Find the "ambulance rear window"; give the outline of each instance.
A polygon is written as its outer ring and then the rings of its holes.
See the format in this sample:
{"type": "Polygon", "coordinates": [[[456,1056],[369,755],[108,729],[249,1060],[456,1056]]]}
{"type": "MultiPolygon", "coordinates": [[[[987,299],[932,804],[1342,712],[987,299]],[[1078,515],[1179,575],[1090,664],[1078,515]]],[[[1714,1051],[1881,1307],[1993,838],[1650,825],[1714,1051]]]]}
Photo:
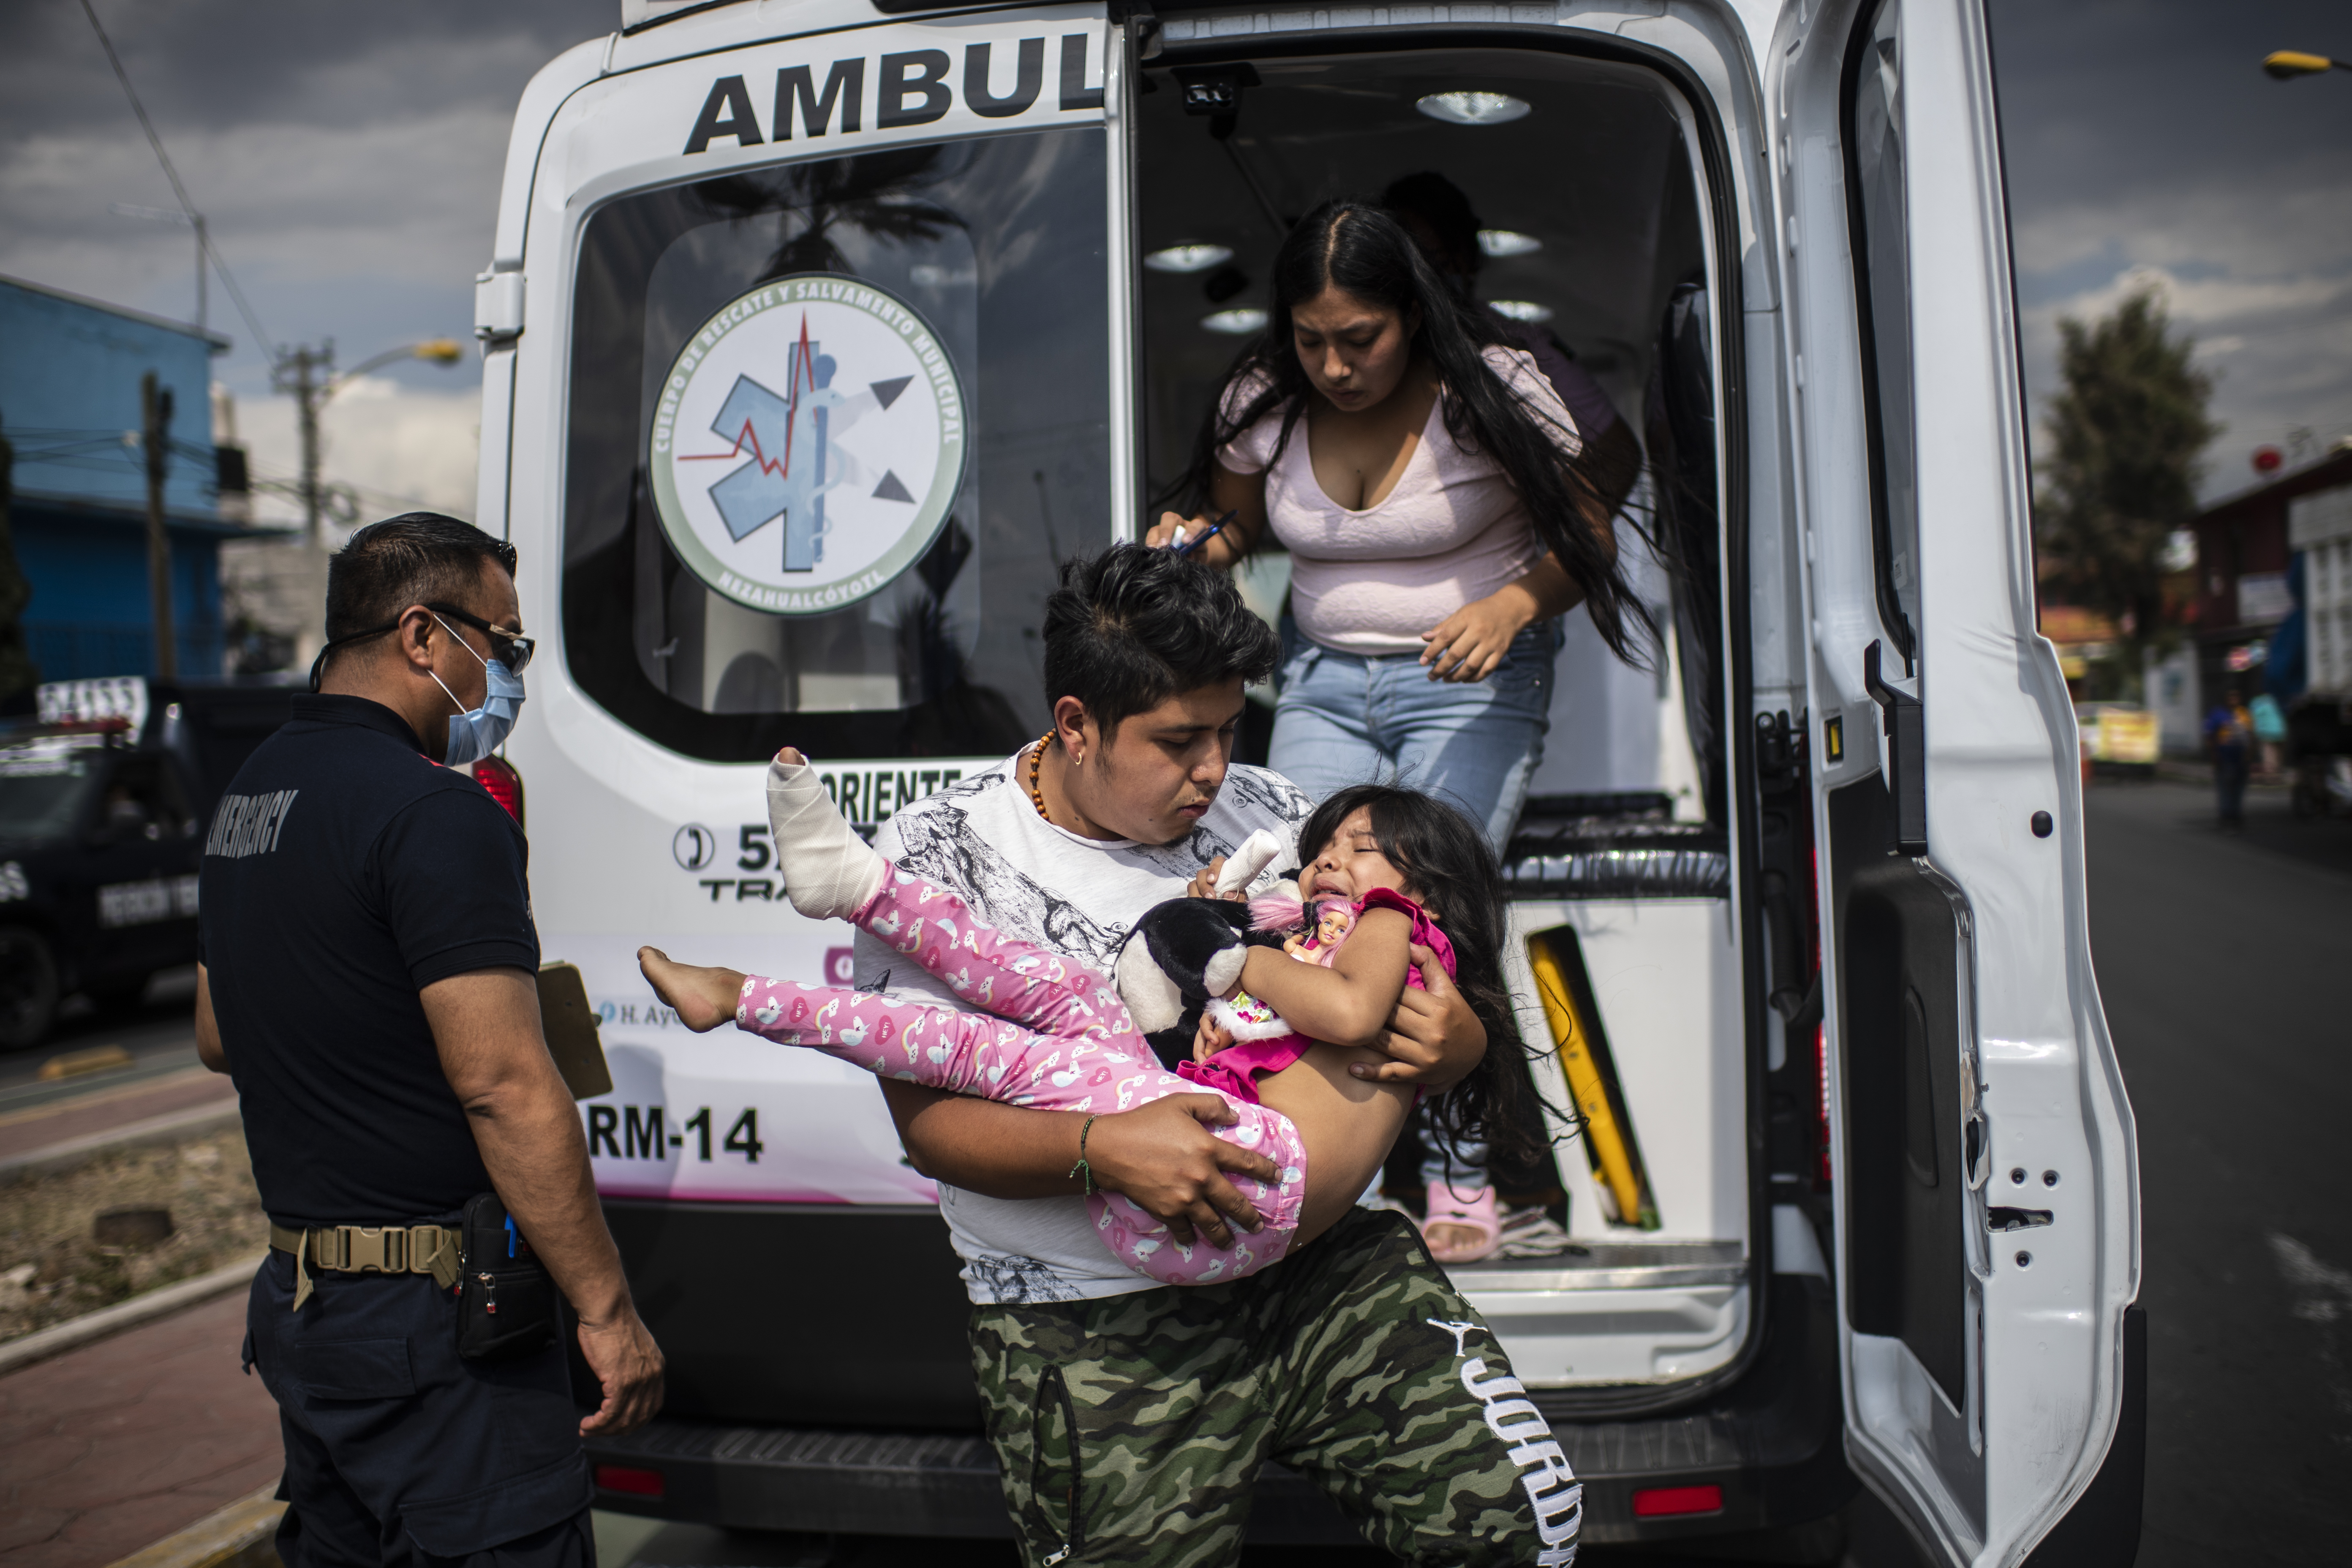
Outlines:
{"type": "Polygon", "coordinates": [[[593,700],[660,744],[711,761],[761,760],[786,742],[827,759],[1002,755],[1046,727],[1037,673],[1038,624],[1057,559],[1108,542],[1109,486],[1105,159],[1100,130],[1067,127],[782,164],[620,198],[590,217],[582,238],[572,333],[563,542],[564,654],[572,675],[593,700]]]}

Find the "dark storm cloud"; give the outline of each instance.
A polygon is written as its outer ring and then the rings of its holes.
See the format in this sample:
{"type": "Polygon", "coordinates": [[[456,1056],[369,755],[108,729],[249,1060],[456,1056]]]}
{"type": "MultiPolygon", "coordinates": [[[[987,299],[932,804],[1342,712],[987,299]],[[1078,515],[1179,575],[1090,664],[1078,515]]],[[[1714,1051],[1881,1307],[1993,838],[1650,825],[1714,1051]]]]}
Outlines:
{"type": "MultiPolygon", "coordinates": [[[[192,132],[264,120],[290,126],[335,125],[428,114],[456,104],[511,100],[530,71],[564,47],[617,26],[619,0],[405,0],[396,5],[320,4],[316,0],[95,0],[100,14],[158,124],[192,132]]],[[[0,135],[12,140],[34,127],[51,131],[115,124],[127,110],[78,0],[16,0],[4,8],[10,47],[0,60],[0,135]]]]}
{"type": "MultiPolygon", "coordinates": [[[[565,47],[617,26],[618,0],[428,0],[387,6],[269,0],[97,0],[100,14],[200,208],[271,335],[280,342],[336,337],[348,363],[389,344],[467,331],[471,276],[487,257],[509,117],[530,75],[565,47]]],[[[6,49],[0,52],[0,271],[185,320],[194,308],[193,247],[184,230],[118,215],[114,205],[176,205],[77,0],[17,0],[5,8],[6,49]]],[[[215,279],[209,324],[238,340],[220,372],[233,384],[257,391],[265,362],[215,279]]],[[[453,377],[413,366],[406,379],[447,387],[453,377]]]]}

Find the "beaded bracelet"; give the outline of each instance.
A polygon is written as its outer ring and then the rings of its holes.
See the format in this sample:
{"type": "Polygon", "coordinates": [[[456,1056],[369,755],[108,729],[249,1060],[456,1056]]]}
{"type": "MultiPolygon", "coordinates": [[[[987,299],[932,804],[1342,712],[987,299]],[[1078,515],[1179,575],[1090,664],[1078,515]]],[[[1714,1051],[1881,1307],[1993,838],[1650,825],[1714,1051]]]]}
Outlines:
{"type": "Polygon", "coordinates": [[[1089,1115],[1082,1127],[1079,1143],[1079,1158],[1067,1174],[1071,1177],[1084,1176],[1085,1195],[1091,1198],[1097,1192],[1086,1152],[1087,1136],[1098,1113],[1089,1115]]]}

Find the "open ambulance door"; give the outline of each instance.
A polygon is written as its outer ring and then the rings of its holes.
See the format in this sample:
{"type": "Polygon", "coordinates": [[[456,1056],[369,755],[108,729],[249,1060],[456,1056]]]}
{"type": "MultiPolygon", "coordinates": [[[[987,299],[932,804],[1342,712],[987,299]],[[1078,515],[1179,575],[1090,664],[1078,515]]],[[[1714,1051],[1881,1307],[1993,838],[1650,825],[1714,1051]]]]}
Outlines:
{"type": "Polygon", "coordinates": [[[1979,0],[1789,0],[1767,68],[1795,471],[1811,653],[1809,698],[1826,987],[1824,1090],[1834,1123],[1833,1179],[1848,1459],[1937,1560],[1972,1564],[2129,1563],[2137,1545],[2140,1459],[2137,1175],[2131,1116],[2095,990],[2087,936],[2075,724],[2053,648],[2037,635],[2026,444],[1989,42],[1979,0]]]}

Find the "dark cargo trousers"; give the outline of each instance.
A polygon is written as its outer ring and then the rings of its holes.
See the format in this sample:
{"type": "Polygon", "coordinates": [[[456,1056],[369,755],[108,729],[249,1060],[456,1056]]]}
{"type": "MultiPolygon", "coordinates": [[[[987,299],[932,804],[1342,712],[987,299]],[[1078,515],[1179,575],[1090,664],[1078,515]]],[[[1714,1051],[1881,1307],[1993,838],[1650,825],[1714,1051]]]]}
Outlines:
{"type": "Polygon", "coordinates": [[[1565,1566],[1574,1561],[1582,1494],[1565,1457],[1477,1314],[1450,1284],[1402,1215],[1357,1209],[1302,1252],[1256,1275],[1218,1286],[1161,1288],[1087,1302],[977,1307],[971,1324],[976,1376],[1014,1529],[1030,1568],[1085,1563],[1205,1568],[1236,1560],[1258,1470],[1270,1458],[1306,1474],[1374,1542],[1411,1564],[1565,1566]]]}
{"type": "Polygon", "coordinates": [[[272,1249],[249,1294],[247,1365],[258,1369],[280,1412],[287,1468],[278,1496],[289,1504],[276,1542],[286,1568],[434,1568],[451,1563],[476,1568],[595,1568],[589,1512],[593,1491],[560,1345],[508,1362],[467,1362],[457,1354],[457,1303],[426,1275],[312,1275],[316,1293],[295,1313],[293,1258],[272,1249]]]}

